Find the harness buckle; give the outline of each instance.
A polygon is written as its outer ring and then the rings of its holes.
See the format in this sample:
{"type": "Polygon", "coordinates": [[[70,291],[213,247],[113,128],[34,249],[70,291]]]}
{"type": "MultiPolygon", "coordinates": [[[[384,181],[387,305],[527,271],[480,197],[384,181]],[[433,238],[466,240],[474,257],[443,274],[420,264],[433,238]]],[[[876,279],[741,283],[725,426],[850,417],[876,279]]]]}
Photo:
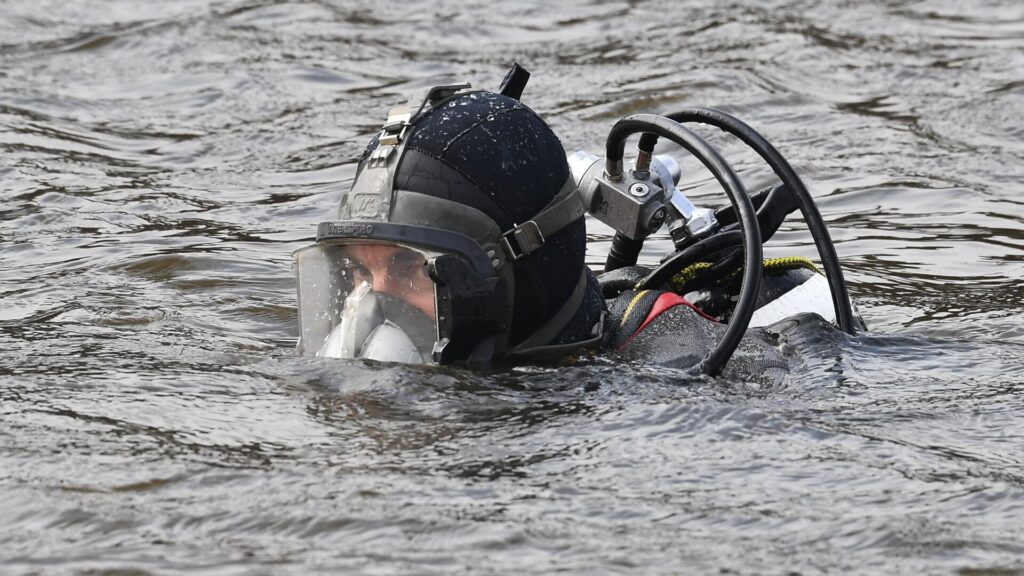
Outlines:
{"type": "Polygon", "coordinates": [[[380,146],[395,146],[404,138],[412,116],[411,109],[407,106],[399,106],[390,110],[386,121],[383,126],[379,140],[380,146]]]}
{"type": "Polygon", "coordinates": [[[545,239],[538,225],[535,221],[531,220],[517,225],[507,232],[503,234],[500,239],[501,246],[512,261],[517,261],[543,246],[545,239]]]}

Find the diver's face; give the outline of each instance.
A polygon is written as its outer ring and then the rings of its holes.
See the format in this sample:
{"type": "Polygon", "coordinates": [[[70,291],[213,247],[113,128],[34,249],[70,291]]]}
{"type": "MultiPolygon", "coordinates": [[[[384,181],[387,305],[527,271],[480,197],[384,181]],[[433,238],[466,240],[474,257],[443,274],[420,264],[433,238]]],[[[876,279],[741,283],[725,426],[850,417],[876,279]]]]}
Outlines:
{"type": "Polygon", "coordinates": [[[431,319],[435,319],[434,284],[427,274],[423,256],[411,250],[387,245],[357,244],[346,247],[345,253],[352,261],[355,286],[365,283],[369,284],[372,290],[404,300],[422,311],[431,319]]]}

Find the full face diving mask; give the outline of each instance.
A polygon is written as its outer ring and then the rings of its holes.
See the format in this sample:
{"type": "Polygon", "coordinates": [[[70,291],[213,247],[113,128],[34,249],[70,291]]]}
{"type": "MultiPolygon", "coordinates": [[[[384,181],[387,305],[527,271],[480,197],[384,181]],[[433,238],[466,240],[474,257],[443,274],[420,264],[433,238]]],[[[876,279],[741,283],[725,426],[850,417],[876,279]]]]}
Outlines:
{"type": "Polygon", "coordinates": [[[304,249],[296,254],[296,266],[303,278],[305,290],[300,292],[300,309],[307,313],[302,319],[307,345],[314,347],[316,356],[338,358],[362,358],[411,363],[429,361],[436,338],[435,285],[427,274],[425,265],[434,255],[401,245],[362,243],[322,243],[304,249]]]}
{"type": "Polygon", "coordinates": [[[558,312],[524,341],[510,347],[508,337],[514,310],[514,263],[542,247],[546,239],[585,215],[574,181],[570,176],[552,200],[528,221],[503,231],[492,218],[475,208],[438,197],[394,188],[394,178],[417,121],[432,108],[438,108],[469,84],[437,86],[410,100],[409,105],[393,109],[339,210],[339,220],[319,224],[316,243],[293,254],[297,279],[300,331],[299,353],[317,356],[447,364],[465,362],[486,362],[493,357],[544,349],[572,317],[582,301],[588,281],[583,271],[573,292],[558,312]]]}
{"type": "Polygon", "coordinates": [[[357,358],[414,363],[446,363],[470,357],[480,344],[501,327],[505,308],[500,277],[493,275],[493,266],[481,249],[465,236],[441,230],[379,222],[356,225],[330,222],[320,225],[317,243],[294,253],[294,267],[298,280],[298,303],[301,335],[299,349],[304,354],[337,358],[357,358]]]}

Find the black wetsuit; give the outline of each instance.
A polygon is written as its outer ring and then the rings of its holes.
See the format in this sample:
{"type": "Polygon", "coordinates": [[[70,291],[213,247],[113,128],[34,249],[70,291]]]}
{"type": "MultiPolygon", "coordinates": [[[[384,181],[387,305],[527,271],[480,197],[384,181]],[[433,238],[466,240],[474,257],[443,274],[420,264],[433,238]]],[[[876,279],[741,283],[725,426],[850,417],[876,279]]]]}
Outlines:
{"type": "MultiPolygon", "coordinates": [[[[696,366],[718,342],[725,330],[729,311],[738,287],[728,283],[716,289],[687,294],[693,302],[670,290],[625,290],[606,300],[608,312],[603,348],[620,360],[680,368],[696,366]]],[[[776,343],[778,330],[773,327],[748,329],[730,363],[734,367],[741,366],[743,372],[760,374],[787,370],[788,364],[776,343]]],[[[816,272],[792,267],[766,272],[757,305],[758,309],[809,279],[816,272]]],[[[605,278],[600,278],[607,297],[609,285],[605,278]]]]}

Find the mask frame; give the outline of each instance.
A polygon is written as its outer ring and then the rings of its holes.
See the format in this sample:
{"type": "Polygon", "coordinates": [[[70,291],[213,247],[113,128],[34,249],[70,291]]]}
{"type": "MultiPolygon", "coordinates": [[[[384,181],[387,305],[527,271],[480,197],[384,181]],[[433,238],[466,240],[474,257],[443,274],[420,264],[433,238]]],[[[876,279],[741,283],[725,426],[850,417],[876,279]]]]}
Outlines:
{"type": "Polygon", "coordinates": [[[350,243],[405,245],[417,250],[436,254],[425,261],[427,275],[433,280],[437,338],[432,354],[432,361],[439,364],[450,364],[464,361],[471,362],[487,362],[501,343],[498,337],[509,330],[507,310],[511,307],[511,282],[506,282],[502,273],[476,241],[458,232],[426,227],[384,222],[343,221],[321,223],[318,227],[317,244],[350,243]]]}

